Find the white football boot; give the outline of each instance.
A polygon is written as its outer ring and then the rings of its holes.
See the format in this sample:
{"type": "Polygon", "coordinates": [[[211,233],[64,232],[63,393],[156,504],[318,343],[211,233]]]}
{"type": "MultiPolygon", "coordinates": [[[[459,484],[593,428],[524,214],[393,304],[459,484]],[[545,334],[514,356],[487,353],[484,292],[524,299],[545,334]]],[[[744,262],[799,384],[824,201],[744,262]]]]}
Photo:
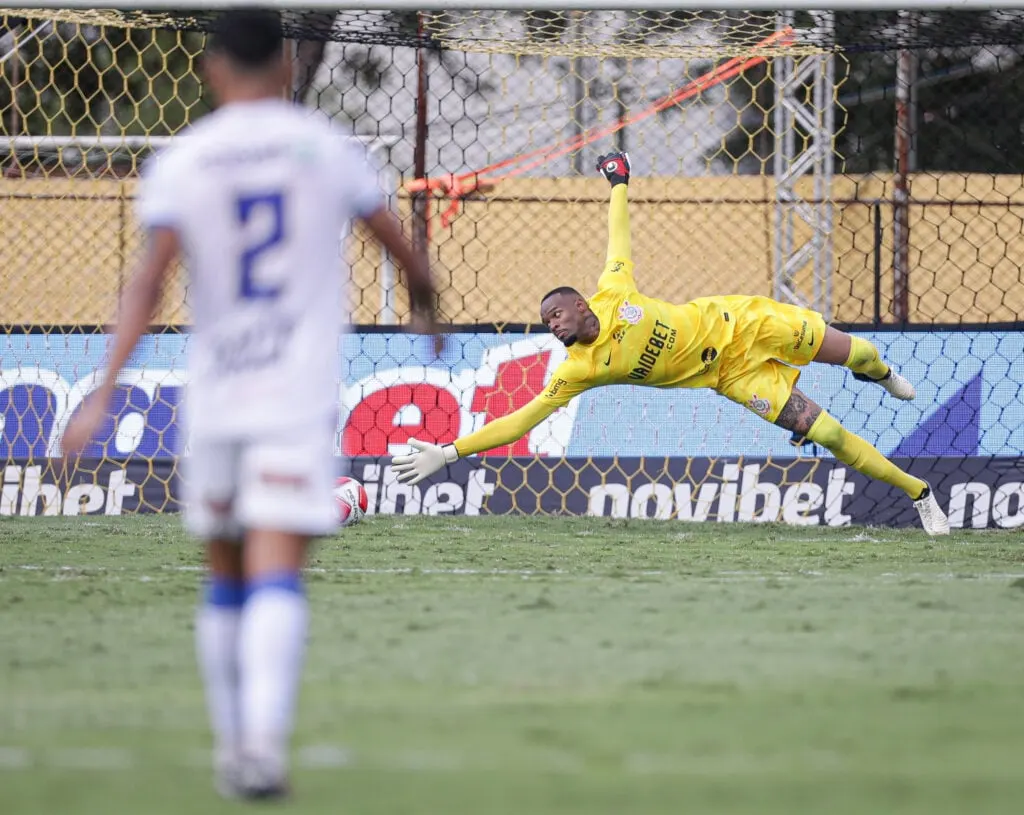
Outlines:
{"type": "Polygon", "coordinates": [[[244,778],[243,769],[240,757],[232,751],[218,752],[214,759],[214,785],[217,792],[224,798],[230,800],[244,798],[244,778]]]}
{"type": "Polygon", "coordinates": [[[888,375],[879,382],[891,395],[897,399],[904,401],[909,401],[914,399],[916,395],[915,389],[911,382],[891,369],[888,375]]]}
{"type": "Polygon", "coordinates": [[[248,800],[271,800],[288,798],[290,793],[285,755],[283,751],[272,753],[255,754],[251,753],[245,756],[242,769],[243,773],[241,788],[241,798],[248,800]]]}
{"type": "Polygon", "coordinates": [[[913,503],[919,513],[924,530],[931,536],[949,535],[950,531],[948,519],[935,498],[930,487],[926,487],[925,492],[913,503]]]}
{"type": "Polygon", "coordinates": [[[894,371],[890,368],[888,373],[882,379],[874,379],[864,374],[854,373],[853,375],[856,380],[874,383],[883,386],[894,398],[904,401],[909,401],[914,399],[916,395],[915,389],[911,382],[894,371]]]}

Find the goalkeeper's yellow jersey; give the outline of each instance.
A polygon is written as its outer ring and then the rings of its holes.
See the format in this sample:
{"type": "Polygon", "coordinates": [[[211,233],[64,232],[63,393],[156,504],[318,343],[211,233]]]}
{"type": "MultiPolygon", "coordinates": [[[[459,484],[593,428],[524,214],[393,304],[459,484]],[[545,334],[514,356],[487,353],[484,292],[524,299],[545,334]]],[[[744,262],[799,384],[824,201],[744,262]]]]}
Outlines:
{"type": "Polygon", "coordinates": [[[641,294],[635,285],[632,261],[612,258],[599,279],[597,293],[587,301],[602,326],[597,339],[588,345],[577,343],[568,348],[568,358],[557,368],[545,390],[536,398],[555,408],[565,406],[572,398],[592,387],[616,384],[644,385],[658,387],[715,387],[718,383],[721,361],[726,348],[732,342],[736,326],[735,311],[752,298],[744,296],[706,297],[682,304],[673,304],[641,294]]]}

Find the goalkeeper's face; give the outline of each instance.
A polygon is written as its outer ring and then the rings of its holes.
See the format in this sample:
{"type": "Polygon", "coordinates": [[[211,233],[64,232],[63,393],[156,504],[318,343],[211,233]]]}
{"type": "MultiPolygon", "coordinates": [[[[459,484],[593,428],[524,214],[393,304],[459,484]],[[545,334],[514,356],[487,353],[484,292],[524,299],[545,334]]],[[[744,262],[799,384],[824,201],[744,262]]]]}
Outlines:
{"type": "Polygon", "coordinates": [[[586,342],[592,340],[587,335],[587,315],[591,313],[586,301],[579,294],[559,293],[550,295],[541,302],[541,320],[567,348],[579,340],[586,342]]]}

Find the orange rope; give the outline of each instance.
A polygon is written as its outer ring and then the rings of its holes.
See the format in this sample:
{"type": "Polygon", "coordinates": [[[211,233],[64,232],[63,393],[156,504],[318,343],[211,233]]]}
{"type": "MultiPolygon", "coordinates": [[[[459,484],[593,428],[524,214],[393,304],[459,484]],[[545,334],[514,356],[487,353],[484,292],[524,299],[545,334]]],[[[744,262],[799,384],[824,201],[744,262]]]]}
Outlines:
{"type": "MultiPolygon", "coordinates": [[[[516,176],[583,147],[693,97],[766,61],[766,56],[733,57],[677,90],[663,97],[641,112],[615,123],[512,157],[479,170],[457,175],[451,174],[411,180],[404,185],[409,192],[431,191],[451,200],[449,205],[441,214],[442,227],[447,228],[458,213],[461,200],[470,193],[488,188],[502,180],[516,176]],[[509,171],[492,178],[484,178],[508,167],[509,171]]],[[[767,37],[751,49],[751,53],[772,45],[789,46],[795,41],[793,28],[787,27],[767,37]]]]}

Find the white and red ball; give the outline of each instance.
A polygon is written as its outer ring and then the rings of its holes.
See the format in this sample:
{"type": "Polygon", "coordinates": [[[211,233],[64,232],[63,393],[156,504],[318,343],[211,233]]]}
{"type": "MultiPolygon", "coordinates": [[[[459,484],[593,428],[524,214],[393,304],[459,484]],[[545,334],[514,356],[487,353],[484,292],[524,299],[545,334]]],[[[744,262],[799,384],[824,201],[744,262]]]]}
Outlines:
{"type": "Polygon", "coordinates": [[[341,476],[335,481],[334,494],[340,526],[346,526],[358,523],[366,514],[368,507],[368,495],[362,484],[355,479],[347,476],[341,476]]]}

